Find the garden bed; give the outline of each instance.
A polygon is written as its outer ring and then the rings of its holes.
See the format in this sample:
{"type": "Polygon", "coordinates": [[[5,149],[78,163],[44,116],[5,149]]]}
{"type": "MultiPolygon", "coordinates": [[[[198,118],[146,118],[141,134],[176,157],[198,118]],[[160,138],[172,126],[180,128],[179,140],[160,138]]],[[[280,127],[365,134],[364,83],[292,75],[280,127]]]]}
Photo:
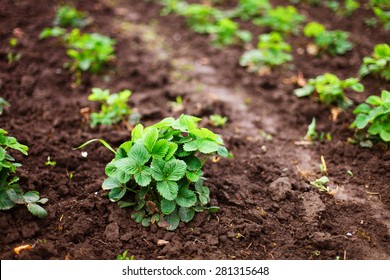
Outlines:
{"type": "MultiPolygon", "coordinates": [[[[367,27],[361,19],[370,16],[370,12],[361,7],[353,17],[345,18],[324,13],[324,8],[301,5],[296,6],[310,19],[319,21],[330,27],[349,31],[356,48],[343,56],[314,58],[302,51],[309,40],[299,37],[287,39],[294,49],[294,69],[284,69],[265,76],[250,74],[237,64],[243,51],[242,47],[213,48],[206,36],[196,35],[189,30],[183,18],[174,15],[160,16],[161,5],[145,1],[74,1],[76,7],[89,13],[95,21],[87,28],[117,39],[116,58],[105,75],[84,75],[80,86],[76,85],[70,73],[61,66],[68,60],[64,49],[57,39],[38,40],[40,32],[51,23],[59,1],[5,1],[0,4],[1,41],[7,41],[16,33],[22,33],[17,50],[22,55],[20,60],[10,65],[6,62],[7,50],[2,46],[0,50],[0,95],[12,104],[0,118],[0,126],[30,148],[28,157],[15,156],[23,165],[18,172],[24,190],[36,190],[49,199],[45,207],[49,215],[42,220],[30,215],[24,206],[0,212],[1,242],[0,259],[113,259],[125,250],[139,259],[390,259],[390,150],[379,143],[369,150],[347,142],[355,134],[349,127],[354,117],[350,110],[342,111],[333,120],[330,107],[307,98],[299,99],[292,93],[296,86],[291,78],[300,71],[306,80],[328,71],[344,78],[355,76],[364,56],[370,55],[374,45],[386,41],[389,32],[367,27]],[[131,220],[129,209],[121,209],[109,200],[100,186],[105,178],[104,167],[112,158],[110,151],[95,143],[83,149],[89,153],[86,159],[74,148],[90,139],[103,138],[115,148],[130,138],[130,132],[120,126],[90,128],[83,119],[79,109],[96,106],[86,98],[92,87],[109,88],[113,93],[127,88],[132,90],[131,104],[142,116],[141,122],[148,125],[170,116],[178,117],[182,113],[201,116],[203,125],[221,134],[234,158],[207,163],[205,167],[206,184],[210,187],[212,204],[221,207],[216,214],[200,213],[188,224],[181,223],[176,231],[170,232],[153,225],[147,228],[131,220]],[[304,145],[300,143],[313,117],[317,118],[317,130],[331,132],[332,140],[304,145]],[[325,160],[334,191],[332,195],[318,190],[309,183],[320,176],[321,155],[325,160]],[[210,127],[206,119],[212,114],[228,115],[229,121],[224,129],[210,127]],[[169,105],[178,95],[184,98],[183,110],[173,110],[169,105]],[[14,254],[13,248],[25,244],[35,245],[33,249],[14,254]],[[44,166],[48,156],[58,163],[54,166],[44,166]],[[163,246],[157,246],[160,239],[170,242],[163,246]]],[[[368,95],[379,94],[381,89],[390,89],[390,84],[368,76],[362,82],[366,88],[364,93],[347,93],[354,102],[363,102],[368,95]]],[[[247,27],[256,34],[264,32],[264,28],[247,27]]],[[[289,1],[271,1],[275,4],[287,4],[289,1]]]]}

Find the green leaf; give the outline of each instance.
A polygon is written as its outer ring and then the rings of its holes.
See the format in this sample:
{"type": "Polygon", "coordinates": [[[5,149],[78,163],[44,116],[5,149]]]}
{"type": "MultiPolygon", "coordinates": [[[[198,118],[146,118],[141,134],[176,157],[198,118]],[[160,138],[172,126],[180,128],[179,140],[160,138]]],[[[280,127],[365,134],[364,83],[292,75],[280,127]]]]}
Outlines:
{"type": "Polygon", "coordinates": [[[204,173],[200,170],[194,172],[188,171],[186,173],[186,177],[192,182],[196,182],[200,180],[200,178],[203,174],[204,173]]]}
{"type": "Polygon", "coordinates": [[[209,212],[211,213],[215,213],[219,211],[220,209],[220,207],[214,206],[210,206],[212,207],[208,207],[209,212]]]}
{"type": "Polygon", "coordinates": [[[135,126],[132,131],[132,141],[135,142],[143,137],[144,129],[143,125],[141,124],[139,124],[135,126]]]}
{"type": "Polygon", "coordinates": [[[366,99],[366,103],[371,104],[369,105],[380,106],[382,103],[382,99],[378,96],[370,96],[366,99]]]}
{"type": "Polygon", "coordinates": [[[158,129],[151,127],[147,129],[146,132],[143,137],[144,141],[144,145],[151,154],[152,152],[152,150],[158,138],[159,134],[158,129]]]}
{"type": "Polygon", "coordinates": [[[370,117],[366,115],[362,114],[359,114],[356,118],[355,120],[356,126],[359,129],[364,129],[362,128],[366,127],[370,120],[370,117]]]}
{"type": "Polygon", "coordinates": [[[6,155],[6,150],[1,147],[0,148],[0,161],[4,160],[6,155]]]}
{"type": "Polygon", "coordinates": [[[110,190],[112,189],[121,187],[120,183],[116,178],[110,177],[106,179],[105,180],[102,185],[102,189],[105,190],[110,190]]]}
{"type": "Polygon", "coordinates": [[[191,134],[199,138],[204,139],[209,139],[215,141],[217,140],[217,135],[208,129],[204,128],[199,128],[201,129],[196,129],[190,130],[190,134],[191,134]]]}
{"type": "Polygon", "coordinates": [[[134,208],[135,211],[140,211],[145,205],[146,201],[144,200],[141,200],[137,201],[137,202],[134,208]]]}
{"type": "Polygon", "coordinates": [[[0,210],[6,210],[11,209],[15,205],[9,198],[6,192],[2,190],[0,192],[0,210]]]}
{"type": "Polygon", "coordinates": [[[110,190],[109,194],[109,198],[112,202],[116,202],[120,200],[125,194],[126,192],[126,188],[114,188],[110,190]]]}
{"type": "Polygon", "coordinates": [[[43,218],[47,216],[47,213],[45,209],[39,205],[38,205],[35,203],[28,203],[27,205],[27,209],[34,215],[40,218],[43,218]]]}
{"type": "Polygon", "coordinates": [[[153,159],[152,163],[151,164],[151,174],[153,178],[157,181],[163,181],[165,178],[163,170],[164,170],[165,162],[164,160],[158,159],[153,159]]]}
{"type": "Polygon", "coordinates": [[[169,142],[168,145],[168,150],[165,157],[165,160],[170,160],[174,155],[177,149],[178,149],[178,145],[175,143],[173,143],[169,142]]]}
{"type": "Polygon", "coordinates": [[[98,141],[102,144],[108,149],[115,154],[116,153],[114,149],[105,141],[101,139],[92,139],[88,141],[76,148],[73,148],[73,150],[77,150],[82,148],[94,142],[98,141]]]}
{"type": "Polygon", "coordinates": [[[185,162],[181,160],[172,159],[165,163],[164,170],[163,169],[164,173],[166,179],[172,181],[177,181],[181,179],[185,174],[187,167],[186,163],[185,162]]]}
{"type": "Polygon", "coordinates": [[[167,230],[173,231],[174,230],[179,226],[180,220],[180,218],[175,212],[169,215],[165,216],[165,220],[168,224],[167,230]]]}
{"type": "Polygon", "coordinates": [[[157,222],[159,222],[160,218],[160,214],[157,214],[157,213],[151,216],[153,217],[150,218],[150,222],[153,224],[157,222]]]}
{"type": "Polygon", "coordinates": [[[136,180],[137,184],[144,187],[149,185],[151,181],[151,173],[150,168],[146,166],[141,166],[143,167],[139,167],[134,174],[135,182],[136,180]]]}
{"type": "Polygon", "coordinates": [[[136,202],[120,201],[119,200],[118,205],[120,208],[124,208],[136,205],[136,202]]]}
{"type": "Polygon", "coordinates": [[[202,139],[201,144],[199,148],[199,151],[203,153],[208,154],[218,151],[219,147],[219,145],[213,141],[209,140],[202,139]]]}
{"type": "Polygon", "coordinates": [[[176,203],[180,206],[185,207],[189,207],[194,206],[197,200],[195,192],[192,191],[186,188],[181,188],[178,193],[176,200],[176,203]]]}
{"type": "Polygon", "coordinates": [[[161,159],[165,157],[167,153],[170,148],[170,144],[167,140],[163,139],[162,139],[160,140],[159,140],[155,143],[151,152],[151,156],[154,158],[161,159]]]}
{"type": "Polygon", "coordinates": [[[138,211],[136,212],[135,212],[131,214],[131,218],[137,223],[143,222],[142,221],[143,219],[145,215],[146,214],[142,211],[138,211]]]}
{"type": "Polygon", "coordinates": [[[357,92],[363,92],[364,90],[364,85],[363,85],[360,83],[355,83],[357,84],[353,84],[350,86],[352,90],[356,91],[357,92]]]}
{"type": "Polygon", "coordinates": [[[390,132],[383,129],[382,131],[381,129],[380,135],[381,139],[385,142],[390,142],[390,132]]]}
{"type": "Polygon", "coordinates": [[[148,218],[144,218],[144,220],[143,218],[141,223],[143,227],[148,227],[150,224],[150,220],[148,218]]]}
{"type": "Polygon", "coordinates": [[[180,216],[181,221],[185,222],[189,222],[190,221],[194,218],[195,212],[196,211],[192,208],[182,207],[180,207],[178,212],[179,218],[180,216]]]}
{"type": "Polygon", "coordinates": [[[202,166],[202,164],[200,160],[195,156],[188,156],[190,157],[183,158],[187,166],[187,169],[191,171],[195,171],[199,170],[202,166]]]}
{"type": "Polygon", "coordinates": [[[177,197],[178,191],[178,186],[176,182],[170,181],[159,181],[161,182],[157,182],[157,189],[161,196],[166,199],[169,200],[173,200],[177,197]]]}
{"type": "Polygon", "coordinates": [[[33,203],[37,202],[40,198],[39,193],[35,191],[30,191],[26,192],[26,193],[22,195],[25,202],[28,203],[33,203]]]}
{"type": "Polygon", "coordinates": [[[136,165],[141,166],[148,162],[151,156],[147,149],[145,147],[142,143],[135,143],[130,150],[129,155],[130,159],[135,162],[136,165]]]}
{"type": "Polygon", "coordinates": [[[294,94],[298,97],[303,97],[311,95],[315,89],[315,87],[311,85],[307,85],[301,88],[297,89],[294,90],[294,94]]]}
{"type": "Polygon", "coordinates": [[[175,210],[176,206],[176,202],[174,200],[170,200],[162,199],[161,202],[161,212],[166,215],[168,215],[172,213],[175,210]]]}

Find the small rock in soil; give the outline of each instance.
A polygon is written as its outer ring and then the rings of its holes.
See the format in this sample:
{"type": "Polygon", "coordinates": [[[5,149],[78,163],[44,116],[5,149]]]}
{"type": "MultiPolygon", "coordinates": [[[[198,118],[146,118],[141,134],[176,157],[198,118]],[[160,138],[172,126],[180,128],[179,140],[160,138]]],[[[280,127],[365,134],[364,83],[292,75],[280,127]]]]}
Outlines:
{"type": "Polygon", "coordinates": [[[117,223],[110,223],[106,228],[104,234],[106,238],[106,240],[110,241],[114,241],[118,239],[119,239],[119,227],[117,223]]]}
{"type": "Polygon", "coordinates": [[[271,198],[275,201],[281,201],[286,199],[287,197],[287,193],[292,191],[292,185],[289,178],[287,177],[281,177],[271,183],[269,187],[269,191],[271,195],[271,198]]]}

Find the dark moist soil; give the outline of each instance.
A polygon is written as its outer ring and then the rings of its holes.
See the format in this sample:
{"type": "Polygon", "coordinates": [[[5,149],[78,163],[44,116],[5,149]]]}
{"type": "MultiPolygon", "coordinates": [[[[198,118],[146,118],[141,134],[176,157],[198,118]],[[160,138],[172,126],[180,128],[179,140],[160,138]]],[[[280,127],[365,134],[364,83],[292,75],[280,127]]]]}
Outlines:
{"type": "MultiPolygon", "coordinates": [[[[0,212],[0,259],[113,259],[125,250],[139,259],[390,259],[390,151],[380,144],[368,150],[347,142],[354,132],[347,127],[353,120],[352,110],[340,111],[336,119],[335,110],[318,103],[314,98],[298,99],[291,92],[296,86],[292,78],[299,72],[307,79],[327,71],[344,78],[355,76],[363,57],[370,54],[374,44],[388,41],[389,35],[378,28],[371,29],[362,24],[362,18],[371,17],[371,13],[362,8],[353,17],[341,18],[323,8],[315,8],[305,5],[298,6],[310,20],[317,20],[331,29],[342,29],[350,32],[356,48],[344,56],[332,58],[325,55],[314,58],[306,54],[304,49],[309,40],[302,37],[291,37],[287,40],[294,46],[295,69],[284,68],[266,76],[249,74],[237,64],[243,47],[216,49],[211,46],[207,37],[196,35],[189,30],[182,18],[172,15],[160,17],[160,5],[144,1],[73,1],[78,8],[87,11],[95,22],[85,30],[99,32],[117,39],[117,58],[103,76],[85,75],[80,86],[75,86],[74,79],[63,66],[67,59],[64,49],[57,39],[37,40],[43,28],[51,25],[58,1],[22,1],[3,0],[0,4],[0,82],[1,96],[12,104],[0,118],[0,126],[30,148],[29,157],[15,156],[24,166],[18,171],[24,191],[36,190],[50,200],[45,207],[49,213],[46,219],[36,219],[23,206],[0,212]],[[129,139],[129,133],[123,126],[89,128],[79,111],[84,107],[98,108],[86,99],[92,87],[108,88],[113,92],[125,89],[132,89],[131,106],[142,115],[142,122],[147,125],[169,116],[179,116],[182,112],[203,117],[202,125],[208,126],[207,117],[213,113],[229,116],[229,123],[224,129],[211,128],[221,134],[235,158],[207,164],[205,170],[213,204],[222,208],[216,215],[201,213],[188,224],[183,224],[173,233],[154,226],[144,228],[130,219],[130,212],[109,201],[101,186],[105,177],[104,168],[113,155],[98,144],[87,146],[88,158],[71,149],[92,138],[103,138],[115,147],[129,139]],[[317,119],[317,130],[331,133],[333,140],[311,145],[299,145],[313,117],[317,119]],[[321,176],[319,167],[321,154],[326,162],[333,195],[320,192],[308,183],[321,176]],[[8,40],[14,35],[21,35],[16,49],[23,57],[12,65],[7,64],[8,40]],[[174,110],[167,104],[179,95],[184,97],[184,108],[174,110]],[[15,255],[13,248],[25,244],[35,244],[34,248],[15,255]],[[58,164],[54,167],[44,166],[48,156],[58,164]],[[161,239],[168,241],[167,245],[159,247],[156,242],[161,239]]],[[[365,94],[347,93],[355,101],[363,101],[366,97],[390,86],[373,77],[362,80],[367,89],[365,94]]],[[[267,29],[245,25],[257,35],[267,29]]],[[[273,1],[274,5],[290,3],[286,1],[273,1]]],[[[230,6],[236,1],[227,1],[230,6]]]]}

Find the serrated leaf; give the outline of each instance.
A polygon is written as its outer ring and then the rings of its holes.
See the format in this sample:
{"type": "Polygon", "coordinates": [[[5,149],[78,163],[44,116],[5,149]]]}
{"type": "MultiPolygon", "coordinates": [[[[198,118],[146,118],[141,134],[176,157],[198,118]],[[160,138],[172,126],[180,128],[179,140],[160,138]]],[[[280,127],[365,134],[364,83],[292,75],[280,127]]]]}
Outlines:
{"type": "Polygon", "coordinates": [[[164,160],[158,159],[153,159],[152,163],[151,164],[151,174],[153,178],[157,181],[163,181],[165,178],[163,170],[164,170],[165,162],[164,160]]]}
{"type": "Polygon", "coordinates": [[[147,129],[143,136],[144,145],[150,153],[151,153],[154,146],[158,138],[159,134],[158,129],[151,127],[147,129]]]}
{"type": "Polygon", "coordinates": [[[190,142],[188,142],[183,145],[183,150],[187,152],[192,152],[198,150],[200,146],[200,140],[202,139],[198,139],[190,142]]]}
{"type": "Polygon", "coordinates": [[[181,221],[186,222],[186,223],[190,221],[194,218],[195,212],[196,211],[192,208],[184,207],[180,207],[178,213],[179,218],[180,216],[181,221]]]}
{"type": "Polygon", "coordinates": [[[119,188],[121,186],[119,181],[115,178],[111,177],[106,178],[102,185],[102,189],[105,190],[110,190],[114,188],[119,188]]]}
{"type": "Polygon", "coordinates": [[[190,157],[183,158],[187,166],[187,169],[191,171],[195,171],[199,170],[202,166],[202,164],[200,160],[195,156],[188,156],[190,157]]]}
{"type": "Polygon", "coordinates": [[[202,139],[200,147],[199,146],[199,151],[203,153],[208,154],[218,151],[218,150],[220,146],[216,143],[213,141],[205,139],[202,139]]]}
{"type": "Polygon", "coordinates": [[[138,168],[134,174],[135,182],[136,180],[137,184],[144,187],[149,185],[151,181],[151,172],[150,168],[146,166],[143,166],[138,168]]]}
{"type": "Polygon", "coordinates": [[[35,191],[30,191],[26,192],[26,193],[22,195],[25,202],[28,203],[33,203],[37,202],[40,198],[39,193],[35,191]]]}
{"type": "Polygon", "coordinates": [[[148,162],[151,156],[147,149],[145,147],[142,143],[135,143],[130,150],[129,155],[129,157],[136,165],[141,166],[148,162]]]}
{"type": "Polygon", "coordinates": [[[190,207],[196,204],[197,199],[196,196],[195,192],[192,191],[186,188],[181,188],[178,193],[176,200],[176,202],[179,206],[186,207],[190,207]]]}
{"type": "Polygon", "coordinates": [[[204,139],[209,139],[215,141],[217,140],[217,135],[208,129],[206,128],[201,128],[199,129],[194,129],[190,131],[190,135],[191,134],[199,138],[204,139]]]}
{"type": "Polygon", "coordinates": [[[164,217],[165,222],[168,223],[169,227],[168,225],[167,230],[172,231],[176,229],[179,225],[180,221],[180,218],[175,212],[171,214],[164,217]]]}
{"type": "Polygon", "coordinates": [[[178,186],[176,182],[172,181],[159,181],[161,182],[157,182],[157,189],[161,196],[166,199],[169,200],[173,200],[177,197],[178,191],[178,186]]]}
{"type": "Polygon", "coordinates": [[[143,125],[141,124],[139,124],[135,126],[132,131],[132,141],[135,142],[143,137],[144,129],[143,125]]]}
{"type": "Polygon", "coordinates": [[[161,202],[161,212],[166,215],[168,215],[172,213],[175,210],[176,206],[176,202],[174,200],[170,200],[162,199],[161,202]]]}
{"type": "Polygon", "coordinates": [[[35,203],[28,203],[27,205],[27,209],[35,216],[40,217],[38,218],[43,218],[47,216],[47,212],[44,208],[39,205],[38,205],[35,203]]]}
{"type": "Polygon", "coordinates": [[[164,169],[163,171],[166,179],[170,181],[177,181],[181,179],[185,174],[187,167],[186,163],[185,162],[181,160],[172,159],[165,163],[164,169]]]}
{"type": "Polygon", "coordinates": [[[186,175],[187,179],[191,181],[191,182],[195,182],[199,181],[201,177],[203,174],[204,173],[200,170],[194,172],[188,171],[187,170],[186,175]]]}
{"type": "Polygon", "coordinates": [[[120,200],[125,194],[126,192],[126,188],[114,188],[110,190],[109,194],[109,198],[112,202],[116,202],[120,200]]]}
{"type": "Polygon", "coordinates": [[[154,158],[161,159],[165,157],[167,153],[170,148],[169,142],[168,141],[164,139],[161,139],[157,141],[153,147],[152,151],[151,152],[151,156],[154,158]]]}
{"type": "Polygon", "coordinates": [[[175,143],[169,142],[168,145],[168,150],[165,156],[165,160],[169,160],[173,157],[175,153],[178,148],[178,145],[175,143]]]}

